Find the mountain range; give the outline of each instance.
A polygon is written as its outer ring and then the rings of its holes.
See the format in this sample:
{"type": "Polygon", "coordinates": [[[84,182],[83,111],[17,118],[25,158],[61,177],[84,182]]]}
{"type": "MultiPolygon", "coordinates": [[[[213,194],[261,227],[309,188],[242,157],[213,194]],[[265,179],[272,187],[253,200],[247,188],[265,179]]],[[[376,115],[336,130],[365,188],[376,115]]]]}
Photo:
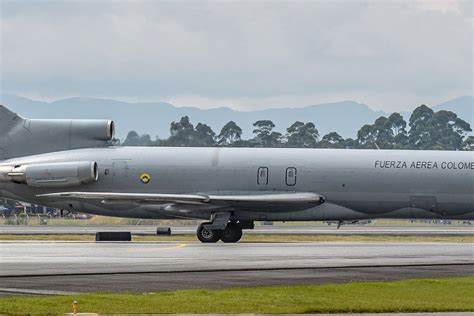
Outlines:
{"type": "MultiPolygon", "coordinates": [[[[274,122],[276,130],[284,133],[287,127],[296,121],[314,122],[319,131],[321,136],[329,132],[335,131],[344,137],[356,137],[357,132],[363,124],[373,123],[375,119],[382,115],[387,116],[391,114],[381,111],[376,111],[364,104],[349,100],[333,103],[326,103],[297,108],[275,108],[262,110],[243,112],[224,107],[209,109],[202,109],[195,107],[177,107],[171,104],[162,102],[144,103],[131,103],[108,99],[77,97],[63,99],[52,102],[37,101],[11,94],[0,95],[0,102],[22,116],[30,118],[112,119],[116,122],[116,136],[123,140],[129,131],[134,130],[141,134],[145,133],[162,138],[169,137],[169,129],[171,121],[177,121],[183,116],[187,115],[193,124],[200,122],[208,124],[218,134],[223,125],[232,119],[243,129],[243,138],[252,138],[253,122],[262,119],[268,119],[274,122]]],[[[452,111],[473,126],[474,120],[474,98],[470,96],[462,96],[431,107],[434,111],[447,110],[452,111]]],[[[401,112],[407,122],[411,113],[407,112],[401,112]]]]}

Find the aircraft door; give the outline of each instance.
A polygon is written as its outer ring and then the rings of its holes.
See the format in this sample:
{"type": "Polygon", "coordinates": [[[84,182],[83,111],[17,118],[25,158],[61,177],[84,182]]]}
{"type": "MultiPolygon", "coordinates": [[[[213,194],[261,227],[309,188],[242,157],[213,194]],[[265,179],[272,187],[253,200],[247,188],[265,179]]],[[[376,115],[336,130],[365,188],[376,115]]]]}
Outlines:
{"type": "Polygon", "coordinates": [[[260,190],[265,190],[267,189],[268,181],[268,175],[269,171],[267,167],[259,167],[257,171],[257,185],[260,190]]]}
{"type": "Polygon", "coordinates": [[[113,173],[112,171],[113,179],[114,183],[123,183],[126,179],[128,176],[129,170],[127,161],[114,161],[113,164],[113,173]]]}
{"type": "Polygon", "coordinates": [[[437,212],[438,210],[437,200],[436,197],[432,196],[411,196],[410,200],[411,204],[411,207],[416,208],[417,208],[432,212],[437,212]]]}
{"type": "Polygon", "coordinates": [[[286,169],[286,184],[289,186],[295,186],[296,184],[296,180],[297,172],[296,168],[292,167],[290,167],[286,169]]]}

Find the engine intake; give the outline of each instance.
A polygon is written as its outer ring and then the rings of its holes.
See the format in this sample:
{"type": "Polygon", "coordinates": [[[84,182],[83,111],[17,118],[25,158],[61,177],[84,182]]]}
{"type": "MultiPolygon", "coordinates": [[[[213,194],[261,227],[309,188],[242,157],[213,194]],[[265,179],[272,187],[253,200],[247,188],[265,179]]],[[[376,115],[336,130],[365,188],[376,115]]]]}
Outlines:
{"type": "Polygon", "coordinates": [[[0,182],[11,182],[29,185],[27,186],[46,188],[68,187],[88,184],[98,180],[98,167],[96,162],[86,161],[70,162],[36,164],[5,166],[0,166],[0,182]]]}

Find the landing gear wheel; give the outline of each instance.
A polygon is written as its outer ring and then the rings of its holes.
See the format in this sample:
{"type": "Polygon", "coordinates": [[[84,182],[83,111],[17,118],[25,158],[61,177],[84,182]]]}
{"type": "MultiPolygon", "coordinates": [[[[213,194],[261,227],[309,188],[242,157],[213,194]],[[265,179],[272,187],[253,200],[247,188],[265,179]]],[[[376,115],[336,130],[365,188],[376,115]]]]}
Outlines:
{"type": "Polygon", "coordinates": [[[215,243],[221,238],[222,232],[221,230],[214,230],[208,229],[203,226],[205,224],[210,224],[208,223],[203,223],[198,226],[197,232],[197,236],[199,240],[203,243],[215,243]]]}
{"type": "Polygon", "coordinates": [[[220,239],[225,243],[233,243],[237,242],[241,239],[242,235],[242,229],[240,225],[234,222],[230,222],[222,233],[221,237],[220,239]]]}

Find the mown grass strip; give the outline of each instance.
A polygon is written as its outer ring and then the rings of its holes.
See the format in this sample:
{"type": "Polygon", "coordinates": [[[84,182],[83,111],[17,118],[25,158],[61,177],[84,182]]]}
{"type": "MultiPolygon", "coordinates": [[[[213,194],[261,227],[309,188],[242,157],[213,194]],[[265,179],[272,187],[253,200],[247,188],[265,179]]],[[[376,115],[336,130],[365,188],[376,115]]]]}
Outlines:
{"type": "Polygon", "coordinates": [[[423,312],[474,311],[474,277],[462,277],[460,278],[426,279],[407,280],[392,282],[359,282],[344,284],[243,288],[238,288],[219,290],[193,290],[161,292],[142,294],[118,294],[98,293],[69,296],[35,297],[12,297],[0,298],[0,313],[70,313],[72,300],[77,300],[79,304],[79,312],[110,313],[288,313],[336,313],[383,312],[423,312]]]}

